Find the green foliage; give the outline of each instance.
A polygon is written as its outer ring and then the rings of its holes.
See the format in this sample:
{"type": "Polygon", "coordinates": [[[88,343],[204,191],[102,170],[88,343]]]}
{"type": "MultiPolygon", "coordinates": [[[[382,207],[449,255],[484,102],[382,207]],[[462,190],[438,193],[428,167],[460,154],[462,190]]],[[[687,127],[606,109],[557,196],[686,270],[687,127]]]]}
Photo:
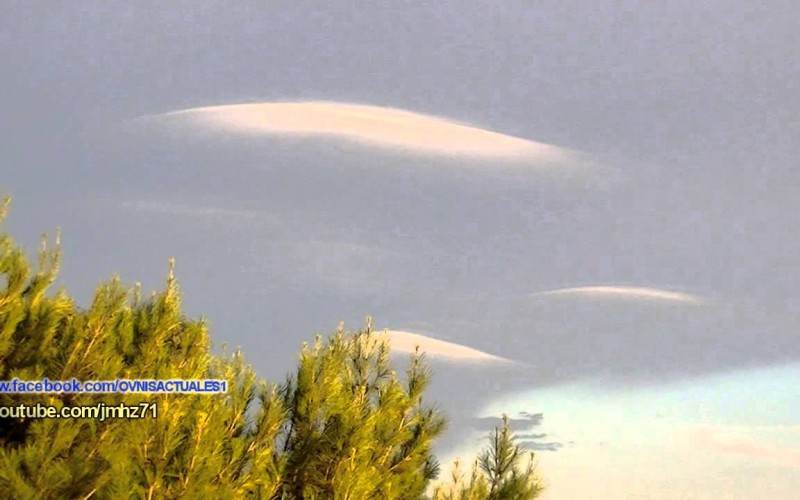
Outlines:
{"type": "Polygon", "coordinates": [[[117,378],[182,379],[216,378],[229,380],[229,390],[224,396],[83,394],[0,395],[0,406],[43,403],[55,406],[155,402],[159,404],[159,417],[136,420],[4,419],[0,422],[0,498],[270,498],[281,483],[280,462],[275,445],[286,414],[277,387],[259,381],[240,353],[211,356],[209,335],[204,322],[183,318],[177,284],[171,270],[164,290],[142,302],[138,289],[124,289],[117,278],[99,286],[90,307],[80,310],[62,289],[50,296],[45,293],[57,276],[60,260],[60,242],[49,252],[44,238],[37,268],[33,270],[22,252],[6,234],[0,236],[0,273],[6,287],[0,291],[0,380],[20,379],[81,380],[108,380],[117,378]]]}
{"type": "Polygon", "coordinates": [[[530,453],[526,456],[515,442],[507,417],[503,416],[502,426],[493,430],[489,437],[490,442],[488,447],[482,451],[473,465],[469,480],[465,482],[458,460],[454,465],[451,482],[448,486],[440,485],[434,489],[433,500],[530,500],[538,497],[544,489],[535,470],[534,453],[530,453]]]}
{"type": "MultiPolygon", "coordinates": [[[[370,322],[362,331],[344,332],[342,326],[328,338],[302,347],[297,370],[280,386],[260,380],[240,352],[213,355],[206,322],[186,318],[181,311],[181,298],[171,262],[165,288],[143,301],[138,284],[129,290],[116,278],[99,286],[88,309],[79,308],[63,289],[47,294],[57,276],[61,258],[60,241],[49,251],[44,237],[35,269],[8,235],[0,233],[0,380],[49,380],[178,379],[222,379],[229,382],[225,395],[59,394],[0,394],[0,406],[40,403],[57,406],[157,402],[159,417],[132,420],[28,419],[0,419],[0,498],[23,499],[160,499],[164,498],[259,499],[421,499],[440,470],[431,450],[434,441],[444,430],[445,420],[435,407],[422,403],[431,372],[420,352],[413,355],[403,378],[394,371],[386,341],[373,335],[370,322]]],[[[532,486],[516,468],[517,456],[503,451],[499,461],[493,455],[481,458],[484,474],[473,471],[469,495],[445,498],[534,498],[514,495],[532,486]]],[[[504,433],[493,449],[504,450],[504,433]]],[[[8,200],[0,208],[0,222],[4,219],[8,200]]]]}
{"type": "Polygon", "coordinates": [[[431,374],[419,355],[413,358],[404,383],[399,380],[390,363],[388,344],[373,337],[369,324],[364,331],[346,335],[341,329],[325,343],[318,337],[313,347],[303,346],[297,373],[284,387],[284,401],[289,413],[289,430],[285,447],[288,454],[284,491],[294,498],[366,499],[371,498],[419,498],[435,476],[438,468],[431,454],[432,441],[444,430],[444,421],[435,409],[422,404],[422,395],[431,374]]]}

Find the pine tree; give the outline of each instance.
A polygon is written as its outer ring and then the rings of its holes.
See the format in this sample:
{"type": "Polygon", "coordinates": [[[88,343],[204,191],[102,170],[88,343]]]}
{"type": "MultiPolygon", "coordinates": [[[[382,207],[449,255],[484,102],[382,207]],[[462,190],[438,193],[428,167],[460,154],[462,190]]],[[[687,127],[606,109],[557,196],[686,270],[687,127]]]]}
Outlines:
{"type": "Polygon", "coordinates": [[[285,416],[278,388],[259,381],[240,353],[216,357],[210,354],[210,341],[205,323],[184,318],[180,308],[180,296],[171,266],[165,289],[142,301],[138,286],[132,290],[124,289],[117,278],[99,286],[89,309],[79,309],[62,289],[50,297],[45,293],[56,278],[60,262],[60,242],[49,252],[44,238],[37,269],[33,271],[24,254],[7,234],[0,235],[0,271],[6,288],[0,292],[0,379],[101,380],[143,378],[228,379],[229,391],[224,397],[188,395],[48,394],[0,395],[0,405],[32,404],[73,405],[136,403],[146,400],[159,403],[159,418],[138,420],[0,419],[0,498],[271,498],[281,482],[279,457],[274,450],[285,416]]]}
{"type": "Polygon", "coordinates": [[[341,328],[324,343],[319,337],[312,347],[307,345],[302,350],[297,374],[283,386],[284,403],[290,414],[284,449],[287,454],[286,481],[282,490],[292,498],[368,499],[373,498],[419,498],[437,473],[438,467],[431,453],[433,441],[444,430],[444,420],[435,408],[423,404],[422,395],[429,381],[430,371],[419,352],[413,357],[404,384],[392,369],[387,341],[374,337],[369,320],[366,329],[346,335],[341,328]]]}
{"type": "Polygon", "coordinates": [[[450,485],[439,485],[434,489],[433,500],[530,500],[538,497],[543,490],[543,486],[535,469],[534,454],[530,452],[526,457],[519,445],[515,443],[508,419],[504,414],[502,425],[491,432],[489,436],[489,446],[481,452],[473,465],[469,481],[465,483],[458,460],[455,464],[450,485]]]}
{"type": "MultiPolygon", "coordinates": [[[[126,289],[117,277],[99,286],[88,309],[79,308],[62,288],[48,295],[62,262],[60,240],[50,249],[44,236],[35,269],[8,235],[0,234],[0,337],[0,380],[19,380],[208,379],[227,380],[229,389],[225,395],[65,394],[0,394],[0,406],[40,403],[57,406],[157,402],[158,418],[132,419],[0,419],[0,498],[19,499],[181,499],[422,499],[440,470],[431,449],[446,422],[436,407],[422,401],[432,373],[421,352],[412,355],[404,377],[397,374],[390,359],[388,339],[374,335],[369,318],[365,329],[346,333],[342,326],[326,339],[302,347],[296,371],[280,386],[259,379],[240,351],[213,355],[206,321],[187,319],[181,311],[181,297],[171,260],[165,288],[143,300],[139,285],[126,289]]],[[[447,496],[440,487],[435,498],[469,500],[534,498],[540,489],[532,468],[519,469],[520,459],[506,422],[464,486],[454,479],[459,494],[447,496]]],[[[7,199],[0,208],[0,224],[8,206],[7,199]]]]}

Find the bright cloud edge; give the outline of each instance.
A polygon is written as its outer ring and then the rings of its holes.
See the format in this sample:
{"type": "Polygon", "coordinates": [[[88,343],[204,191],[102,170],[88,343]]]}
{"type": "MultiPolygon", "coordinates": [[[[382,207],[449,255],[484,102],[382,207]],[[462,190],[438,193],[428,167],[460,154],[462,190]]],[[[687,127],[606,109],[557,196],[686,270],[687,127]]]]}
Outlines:
{"type": "Polygon", "coordinates": [[[616,285],[598,285],[594,286],[587,286],[563,288],[534,293],[535,296],[573,296],[616,297],[632,299],[651,300],[658,300],[670,302],[678,302],[699,305],[705,303],[705,300],[695,295],[688,293],[649,287],[624,286],[616,285]]]}
{"type": "Polygon", "coordinates": [[[434,338],[426,335],[400,330],[385,329],[379,332],[382,339],[388,338],[388,345],[393,352],[414,353],[418,345],[420,352],[431,358],[454,362],[469,363],[514,365],[518,364],[518,362],[463,345],[434,338]]]}

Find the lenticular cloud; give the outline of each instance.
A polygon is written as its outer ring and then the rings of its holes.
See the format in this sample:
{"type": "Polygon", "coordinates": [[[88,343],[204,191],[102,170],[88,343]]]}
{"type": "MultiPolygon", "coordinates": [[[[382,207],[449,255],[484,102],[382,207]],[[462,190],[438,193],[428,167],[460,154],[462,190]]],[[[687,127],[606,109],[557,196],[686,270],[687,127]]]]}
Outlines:
{"type": "Polygon", "coordinates": [[[533,160],[548,163],[575,162],[579,155],[566,149],[500,133],[434,116],[393,108],[333,102],[268,102],[192,108],[154,116],[150,118],[185,119],[193,124],[230,133],[271,136],[318,136],[338,138],[376,147],[388,148],[404,152],[475,158],[533,160]]]}
{"type": "Polygon", "coordinates": [[[431,358],[438,358],[454,362],[473,363],[489,363],[514,364],[513,361],[462,345],[445,341],[423,335],[403,331],[385,330],[381,335],[388,339],[390,348],[395,352],[413,353],[418,346],[420,351],[431,358]]]}
{"type": "Polygon", "coordinates": [[[700,298],[694,295],[681,292],[645,287],[615,286],[587,286],[583,287],[566,288],[542,292],[535,294],[541,296],[571,296],[582,297],[634,299],[645,300],[654,300],[670,302],[677,302],[691,304],[699,304],[703,302],[700,298]]]}

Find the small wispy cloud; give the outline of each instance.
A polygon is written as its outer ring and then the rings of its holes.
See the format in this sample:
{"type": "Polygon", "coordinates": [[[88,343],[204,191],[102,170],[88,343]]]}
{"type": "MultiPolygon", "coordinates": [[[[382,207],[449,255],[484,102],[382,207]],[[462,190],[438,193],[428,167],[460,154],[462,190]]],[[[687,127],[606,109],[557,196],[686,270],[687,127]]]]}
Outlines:
{"type": "Polygon", "coordinates": [[[548,435],[544,433],[518,433],[514,436],[520,440],[537,440],[544,439],[548,435]]]}
{"type": "Polygon", "coordinates": [[[581,287],[565,288],[534,293],[533,296],[576,297],[601,298],[612,298],[642,300],[654,300],[698,305],[704,303],[704,300],[693,294],[656,288],[644,287],[622,286],[585,286],[581,287]]]}
{"type": "MultiPolygon", "coordinates": [[[[514,417],[508,417],[509,426],[513,429],[521,427],[528,428],[540,426],[543,420],[543,413],[520,412],[514,417]]],[[[478,426],[480,429],[487,428],[494,428],[503,424],[503,417],[493,416],[486,417],[477,417],[472,420],[473,424],[478,426]]],[[[527,439],[537,439],[529,435],[527,439]]]]}
{"type": "Polygon", "coordinates": [[[427,356],[448,361],[470,363],[488,363],[515,364],[514,361],[462,345],[411,332],[392,330],[385,330],[380,334],[388,337],[390,346],[393,351],[411,353],[415,352],[417,346],[427,356]]]}
{"type": "Polygon", "coordinates": [[[730,455],[767,460],[785,466],[800,469],[800,448],[794,447],[780,447],[768,444],[763,444],[751,439],[736,437],[724,437],[719,429],[705,427],[688,430],[685,437],[693,448],[730,455]]]}
{"type": "Polygon", "coordinates": [[[404,152],[475,158],[532,160],[542,163],[577,163],[582,156],[567,149],[501,133],[435,116],[417,113],[395,108],[337,102],[310,101],[306,102],[265,102],[192,108],[146,117],[148,119],[182,118],[202,127],[233,133],[269,136],[312,136],[333,137],[372,146],[387,148],[404,152]]]}
{"type": "Polygon", "coordinates": [[[518,440],[517,443],[521,448],[532,451],[557,451],[565,446],[564,444],[556,441],[544,442],[532,440],[518,440]]]}
{"type": "MultiPolygon", "coordinates": [[[[534,429],[541,426],[543,421],[543,413],[520,412],[516,415],[507,419],[510,427],[514,433],[514,437],[515,441],[521,448],[532,451],[557,451],[564,446],[564,443],[557,441],[544,441],[549,435],[545,433],[530,432],[534,429]]],[[[478,417],[470,419],[469,424],[475,429],[484,432],[492,431],[502,425],[503,421],[502,417],[494,416],[478,417]]]]}
{"type": "Polygon", "coordinates": [[[348,294],[365,295],[386,294],[408,289],[412,284],[410,278],[402,270],[414,265],[414,257],[377,244],[348,242],[334,239],[307,239],[289,238],[285,234],[279,238],[256,238],[251,241],[251,262],[244,267],[249,272],[263,273],[287,286],[295,289],[318,290],[322,288],[334,290],[348,294]]]}
{"type": "Polygon", "coordinates": [[[151,200],[140,200],[136,201],[127,201],[122,203],[122,207],[140,212],[156,213],[177,216],[186,216],[208,218],[225,218],[252,219],[261,215],[256,211],[225,208],[210,206],[183,204],[165,201],[151,200]]]}

